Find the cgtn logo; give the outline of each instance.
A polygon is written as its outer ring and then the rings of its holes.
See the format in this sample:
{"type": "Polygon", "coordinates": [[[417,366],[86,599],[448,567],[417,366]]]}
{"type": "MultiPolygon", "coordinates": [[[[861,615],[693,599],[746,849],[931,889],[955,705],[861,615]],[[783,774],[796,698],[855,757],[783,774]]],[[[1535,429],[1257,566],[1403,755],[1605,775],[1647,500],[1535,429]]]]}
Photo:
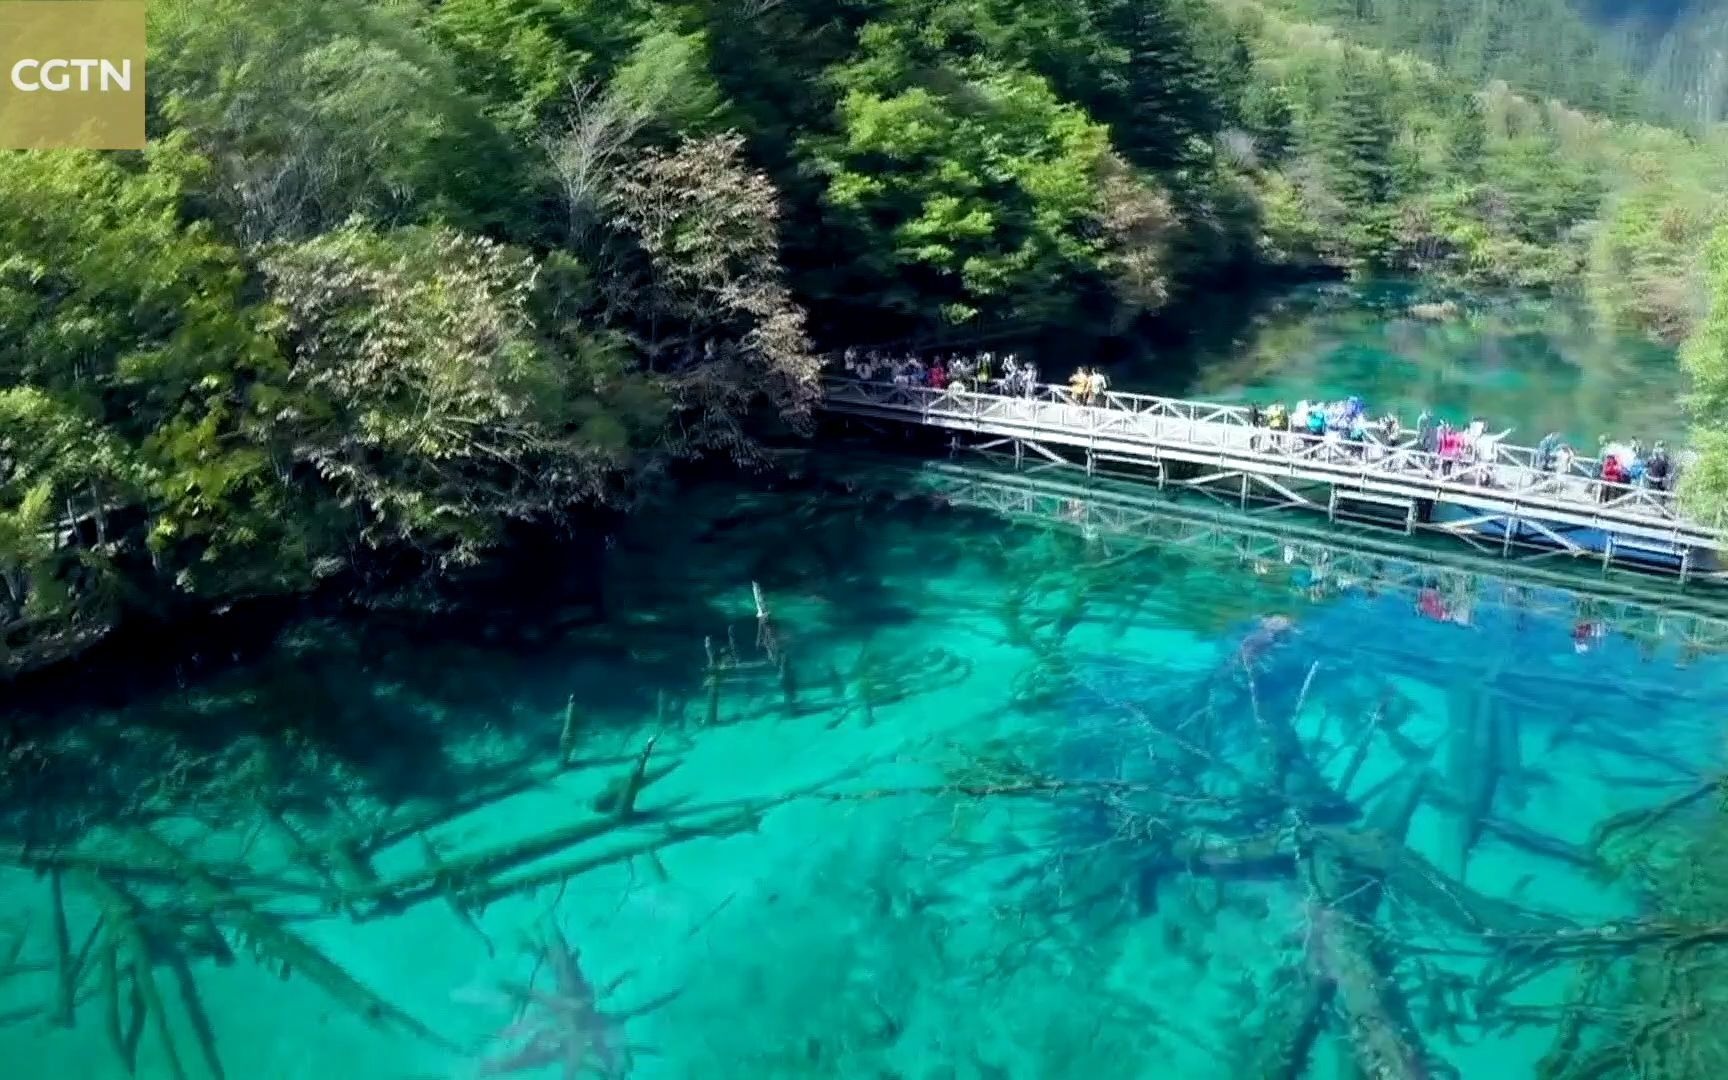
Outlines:
{"type": "Polygon", "coordinates": [[[105,150],[143,149],[145,141],[146,25],[144,0],[0,0],[0,149],[83,148],[105,150]]]}
{"type": "Polygon", "coordinates": [[[11,86],[24,93],[78,91],[107,93],[116,91],[130,93],[133,86],[132,62],[126,58],[117,63],[104,59],[52,59],[42,60],[28,58],[15,61],[10,70],[11,86]],[[92,78],[92,72],[98,73],[97,78],[92,78]]]}

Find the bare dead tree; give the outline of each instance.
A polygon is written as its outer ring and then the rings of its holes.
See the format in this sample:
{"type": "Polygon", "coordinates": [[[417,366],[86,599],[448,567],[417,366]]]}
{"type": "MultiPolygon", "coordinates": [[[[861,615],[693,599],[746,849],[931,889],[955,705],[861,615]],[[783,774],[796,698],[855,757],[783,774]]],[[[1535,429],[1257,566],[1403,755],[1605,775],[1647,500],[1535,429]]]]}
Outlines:
{"type": "Polygon", "coordinates": [[[1159,310],[1169,299],[1173,262],[1172,249],[1180,226],[1177,213],[1168,194],[1137,175],[1122,159],[1110,154],[1100,164],[1102,203],[1098,221],[1106,242],[1104,262],[1123,309],[1120,316],[1124,323],[1138,313],[1159,310]]]}
{"type": "Polygon", "coordinates": [[[727,134],[683,142],[675,151],[647,151],[616,172],[608,216],[612,226],[635,241],[643,256],[640,273],[615,277],[611,303],[639,328],[635,335],[652,368],[667,377],[685,410],[679,443],[686,448],[722,449],[742,461],[755,456],[741,423],[753,402],[764,399],[794,425],[806,421],[816,399],[819,364],[805,332],[805,313],[792,297],[779,262],[779,194],[768,177],[745,164],[742,136],[727,134]]]}
{"type": "Polygon", "coordinates": [[[543,139],[546,154],[560,182],[573,242],[579,248],[587,246],[595,227],[603,221],[612,179],[627,148],[648,120],[646,110],[594,84],[570,79],[571,96],[563,129],[543,139]]]}

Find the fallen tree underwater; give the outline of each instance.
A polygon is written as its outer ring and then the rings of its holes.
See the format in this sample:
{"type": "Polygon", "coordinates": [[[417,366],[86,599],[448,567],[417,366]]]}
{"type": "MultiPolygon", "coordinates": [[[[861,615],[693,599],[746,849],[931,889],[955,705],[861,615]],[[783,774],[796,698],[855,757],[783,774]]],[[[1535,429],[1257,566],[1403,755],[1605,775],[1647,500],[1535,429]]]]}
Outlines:
{"type": "MultiPolygon", "coordinates": [[[[773,810],[798,802],[1030,800],[1047,804],[1060,828],[1103,829],[1102,842],[1066,843],[1018,878],[1035,886],[1064,874],[1144,908],[1162,887],[1254,881],[1282,888],[1300,914],[1288,955],[1247,1023],[1238,1056],[1243,1075],[1296,1079],[1313,1071],[1316,1040],[1330,1032],[1363,1076],[1397,1080],[1452,1072],[1438,1046],[1458,1029],[1555,1028],[1543,1080],[1604,1075],[1605,1031],[1642,1031],[1610,997],[1621,962],[1653,963],[1684,985],[1689,958],[1728,944],[1728,920],[1666,916],[1589,923],[1472,885],[1469,862],[1494,837],[1567,871],[1601,872],[1630,840],[1697,807],[1720,786],[1704,782],[1663,803],[1606,819],[1586,845],[1551,836],[1515,818],[1520,787],[1531,784],[1505,704],[1466,693],[1453,696],[1447,733],[1431,739],[1410,727],[1396,689],[1368,677],[1340,687],[1282,642],[1228,655],[1213,669],[1191,675],[1162,672],[1156,707],[1094,687],[1064,641],[1086,611],[1088,587],[1070,581],[1048,593],[1055,610],[1040,615],[1035,599],[1003,606],[1011,640],[1033,654],[1033,670],[1017,683],[1024,706],[1110,717],[1112,745],[1133,749],[1104,768],[1055,770],[1045,763],[967,761],[935,783],[872,786],[863,765],[768,794],[699,802],[663,794],[682,763],[676,734],[746,717],[810,723],[809,738],[840,724],[870,725],[883,705],[950,685],[964,670],[945,659],[886,672],[868,650],[830,686],[801,687],[786,674],[807,657],[757,590],[755,657],[732,642],[704,657],[702,688],[717,708],[657,706],[648,735],[619,752],[582,759],[583,718],[572,701],[547,718],[546,750],[478,768],[458,795],[370,812],[309,812],[321,799],[260,787],[244,810],[279,851],[280,867],[188,839],[203,825],[166,812],[106,828],[75,843],[15,844],[0,850],[0,859],[45,874],[57,916],[47,961],[23,956],[35,939],[21,929],[0,953],[0,976],[53,973],[51,993],[29,1015],[77,1020],[85,1002],[98,1001],[102,1034],[129,1075],[146,1037],[170,1076],[224,1075],[219,1034],[199,998],[195,962],[234,963],[236,949],[270,969],[298,973],[359,1021],[454,1054],[476,1053],[362,982],[294,927],[307,919],[377,920],[437,902],[473,928],[490,903],[562,887],[586,874],[704,839],[748,834],[773,810]],[[465,819],[527,792],[565,784],[584,793],[560,819],[513,838],[456,842],[465,819]],[[1411,821],[1424,810],[1450,819],[1444,849],[1433,859],[1410,845],[1411,821]],[[1523,987],[1571,971],[1584,972],[1571,1002],[1518,1000],[1523,987]],[[88,926],[65,918],[62,891],[88,897],[98,915],[88,926]],[[1482,969],[1472,980],[1436,966],[1459,958],[1482,969]],[[392,856],[411,843],[421,857],[411,866],[392,856]],[[1381,774],[1369,766],[1383,757],[1398,763],[1381,774]]],[[[1067,917],[1087,891],[1062,888],[1048,911],[1067,917]]],[[[1691,1006],[1670,1004],[1648,1013],[1648,1025],[1669,1024],[1691,1006]]]]}
{"type": "MultiPolygon", "coordinates": [[[[1308,1075],[1314,1038],[1327,1028],[1340,1035],[1361,1075],[1390,1078],[1457,1073],[1423,1038],[1425,1031],[1460,1041],[1461,1026],[1489,1033],[1530,1026],[1556,1028],[1555,1045],[1540,1065],[1543,1080],[1619,1075],[1709,1077],[1722,1074],[1682,1062],[1699,1045],[1652,1050],[1661,1033],[1698,1020],[1698,1007],[1674,1008],[1675,971],[1727,973],[1726,917],[1591,919],[1481,891],[1465,882],[1474,849],[1487,836],[1531,859],[1642,893],[1614,859],[1616,845],[1636,848],[1645,831],[1724,791],[1721,779],[1702,780],[1664,803],[1607,817],[1584,843],[1569,842],[1518,819],[1533,784],[1552,781],[1525,764],[1518,710],[1492,677],[1450,695],[1450,732],[1426,747],[1409,739],[1372,688],[1356,687],[1323,706],[1328,715],[1299,735],[1299,720],[1316,681],[1314,664],[1299,678],[1286,662],[1276,674],[1295,706],[1273,710],[1264,699],[1270,666],[1262,633],[1211,672],[1171,675],[1155,691],[1160,706],[1146,708],[1115,684],[1107,694],[1087,684],[1084,662],[1064,646],[1077,585],[1064,596],[1033,584],[1004,605],[1005,639],[1033,654],[1020,694],[1025,709],[1059,708],[1071,727],[1076,707],[1115,714],[1130,726],[1113,734],[1133,764],[1133,788],[1082,790],[1045,777],[1053,798],[1107,798],[1116,817],[1110,857],[1145,895],[1152,881],[1285,882],[1306,913],[1302,952],[1262,990],[1263,1013],[1241,1041],[1240,1075],[1293,1078],[1308,1075]],[[1656,1002],[1596,1005],[1630,964],[1672,973],[1653,977],[1656,1002]],[[1422,806],[1445,818],[1438,863],[1407,843],[1409,822],[1422,806]],[[1567,1002],[1520,991],[1570,970],[1595,972],[1567,1002]],[[1403,767],[1357,791],[1359,776],[1376,742],[1404,761],[1403,767]],[[1404,994],[1420,989],[1430,1021],[1418,1028],[1404,994]],[[1617,1042],[1634,1031],[1632,1058],[1617,1042]],[[1444,771],[1429,764],[1443,749],[1444,771]]],[[[1633,762],[1675,771],[1674,760],[1572,721],[1555,733],[1633,762]]],[[[1728,854],[1725,850],[1722,899],[1728,901],[1728,854]]]]}
{"type": "Polygon", "coordinates": [[[226,1077],[215,1027],[202,1000],[193,960],[234,963],[230,942],[267,970],[306,979],[360,1022],[383,1031],[399,1031],[447,1053],[465,1055],[479,1051],[444,1035],[354,976],[335,957],[292,928],[300,920],[340,917],[356,923],[396,914],[419,904],[440,900],[477,930],[470,917],[498,900],[561,885],[588,872],[656,854],[677,844],[751,831],[773,807],[826,788],[830,779],[768,797],[643,806],[644,793],[677,766],[655,763],[651,738],[584,815],[529,836],[426,861],[422,870],[385,875],[372,870],[372,861],[399,841],[397,825],[376,830],[377,844],[356,843],[340,826],[324,836],[272,809],[260,807],[267,832],[284,839],[279,855],[290,865],[274,874],[256,873],[239,863],[198,855],[186,840],[168,840],[157,825],[116,825],[98,842],[88,838],[69,850],[50,845],[13,848],[9,860],[49,878],[57,958],[47,964],[19,961],[32,936],[23,927],[7,943],[0,978],[41,972],[53,975],[53,990],[45,1004],[0,1017],[0,1023],[45,1016],[69,1028],[77,1022],[77,1006],[93,996],[101,1000],[101,1029],[120,1068],[133,1076],[146,1031],[166,1075],[183,1080],[195,1071],[175,1032],[190,1032],[203,1072],[216,1080],[226,1077]],[[89,900],[96,913],[81,951],[72,945],[62,882],[89,900]]]}

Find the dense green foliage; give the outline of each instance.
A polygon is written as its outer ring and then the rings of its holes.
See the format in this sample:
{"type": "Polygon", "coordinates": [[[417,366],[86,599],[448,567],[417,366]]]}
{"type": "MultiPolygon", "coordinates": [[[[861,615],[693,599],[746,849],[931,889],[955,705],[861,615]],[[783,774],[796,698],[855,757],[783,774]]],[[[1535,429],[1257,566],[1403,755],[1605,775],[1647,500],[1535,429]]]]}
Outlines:
{"type": "Polygon", "coordinates": [[[1359,0],[1269,0],[1278,11],[1335,27],[1356,41],[1391,51],[1407,51],[1435,62],[1457,77],[1479,81],[1502,80],[1530,95],[1555,98],[1615,118],[1642,118],[1699,127],[1728,119],[1728,14],[1717,0],[1359,0]]]}
{"type": "Polygon", "coordinates": [[[1660,108],[1657,99],[1644,91],[1624,52],[1592,26],[1586,14],[1568,0],[1488,0],[1466,3],[1455,0],[1272,0],[1275,6],[1296,16],[1337,27],[1355,39],[1390,50],[1411,52],[1436,62],[1456,76],[1475,81],[1502,80],[1534,95],[1557,98],[1582,108],[1617,117],[1653,116],[1660,108]]]}
{"type": "Polygon", "coordinates": [[[1683,494],[1695,511],[1712,519],[1728,512],[1728,226],[1719,229],[1708,249],[1709,306],[1707,314],[1681,352],[1682,361],[1692,380],[1694,389],[1690,405],[1694,423],[1694,449],[1699,455],[1699,463],[1687,472],[1683,494]]]}
{"type": "MultiPolygon", "coordinates": [[[[1258,272],[1420,272],[1539,287],[1590,280],[1606,312],[1675,337],[1702,312],[1700,240],[1722,214],[1723,150],[1674,131],[1609,120],[1484,81],[1529,51],[1495,24],[1452,69],[1359,45],[1290,13],[1363,22],[1321,5],[1263,7],[1251,0],[406,0],[162,0],[152,5],[151,152],[0,156],[0,642],[21,666],[67,651],[127,610],[303,590],[336,576],[398,582],[474,561],[521,525],[560,529],[584,506],[624,503],[669,461],[710,453],[748,463],[765,425],[802,425],[814,397],[818,349],[857,342],[1014,337],[1027,343],[1125,332],[1187,291],[1258,272]]],[[[1596,55],[1567,37],[1533,85],[1626,117],[1619,89],[1586,88],[1596,55]]]]}

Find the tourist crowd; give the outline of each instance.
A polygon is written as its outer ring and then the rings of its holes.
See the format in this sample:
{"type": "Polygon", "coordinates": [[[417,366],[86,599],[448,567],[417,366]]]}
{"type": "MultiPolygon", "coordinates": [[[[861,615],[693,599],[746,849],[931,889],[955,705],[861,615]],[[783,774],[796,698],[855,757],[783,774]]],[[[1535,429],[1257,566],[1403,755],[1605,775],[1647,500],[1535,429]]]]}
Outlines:
{"type": "Polygon", "coordinates": [[[876,350],[859,350],[852,347],[842,355],[842,368],[852,377],[867,381],[891,382],[896,385],[1029,396],[1039,385],[1038,369],[1031,362],[1023,363],[1012,353],[999,357],[990,351],[971,354],[940,354],[927,358],[909,355],[895,356],[876,350]]]}
{"type": "MultiPolygon", "coordinates": [[[[1601,436],[1596,461],[1581,469],[1576,451],[1555,432],[1538,442],[1529,469],[1499,460],[1499,445],[1512,429],[1489,434],[1486,421],[1479,417],[1460,427],[1424,409],[1412,430],[1406,430],[1395,412],[1373,417],[1359,396],[1332,401],[1299,401],[1292,408],[1281,402],[1247,407],[1250,449],[1300,453],[1320,442],[1334,447],[1333,454],[1381,461],[1394,451],[1419,451],[1419,455],[1404,454],[1398,465],[1486,486],[1529,486],[1531,472],[1594,480],[1597,497],[1607,501],[1620,486],[1665,491],[1673,489],[1679,467],[1662,441],[1645,448],[1639,440],[1617,441],[1601,436]]],[[[929,358],[852,348],[843,353],[842,368],[851,377],[903,386],[1030,396],[1040,387],[1037,367],[1011,353],[940,354],[929,358]]],[[[1087,405],[1102,404],[1110,386],[1104,374],[1094,367],[1080,367],[1066,383],[1072,401],[1087,405]]]]}
{"type": "MultiPolygon", "coordinates": [[[[1263,410],[1257,404],[1249,406],[1249,425],[1274,432],[1273,448],[1292,448],[1278,433],[1294,432],[1310,437],[1296,444],[1309,446],[1315,438],[1344,444],[1351,453],[1373,460],[1383,458],[1391,448],[1412,449],[1426,457],[1409,460],[1412,466],[1433,469],[1438,475],[1489,486],[1507,486],[1508,473],[1528,483],[1530,472],[1514,462],[1500,462],[1499,445],[1512,429],[1489,434],[1486,421],[1479,417],[1460,427],[1425,410],[1417,418],[1415,430],[1406,432],[1395,413],[1371,421],[1360,397],[1326,403],[1298,402],[1293,411],[1278,402],[1263,410]]],[[[1606,435],[1600,436],[1598,456],[1588,469],[1580,468],[1575,450],[1556,432],[1550,432],[1536,446],[1529,466],[1538,474],[1595,479],[1597,497],[1606,501],[1619,486],[1671,491],[1678,469],[1664,442],[1657,441],[1647,451],[1639,440],[1613,441],[1606,435]]]]}

